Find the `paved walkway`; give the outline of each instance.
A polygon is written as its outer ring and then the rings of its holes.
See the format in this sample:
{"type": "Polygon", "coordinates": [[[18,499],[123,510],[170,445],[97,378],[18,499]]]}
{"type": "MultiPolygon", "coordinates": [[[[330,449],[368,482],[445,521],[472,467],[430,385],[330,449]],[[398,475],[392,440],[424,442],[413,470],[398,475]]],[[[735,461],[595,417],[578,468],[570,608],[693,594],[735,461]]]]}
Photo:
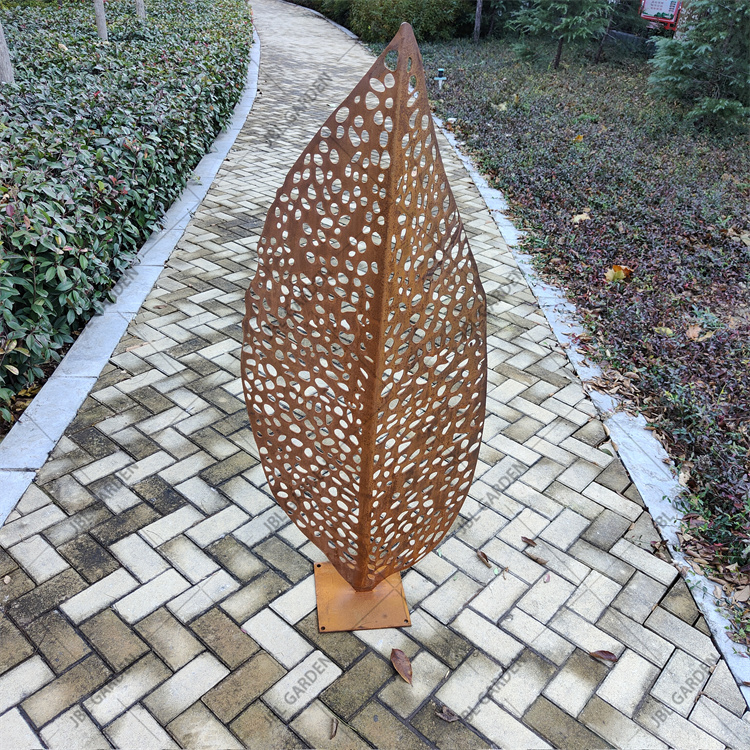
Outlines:
{"type": "Polygon", "coordinates": [[[243,131],[164,272],[76,418],[0,533],[0,742],[4,747],[95,748],[290,748],[294,747],[463,748],[750,748],[750,725],[743,701],[675,567],[652,554],[653,524],[464,168],[441,137],[440,148],[489,296],[490,385],[484,443],[473,489],[450,539],[403,577],[414,623],[410,629],[322,635],[317,632],[311,562],[321,557],[277,508],[268,493],[249,430],[241,393],[239,357],[244,292],[254,268],[254,251],[265,212],[297,153],[372,62],[371,54],[322,19],[277,0],[253,2],[262,48],[259,97],[243,131]],[[406,686],[387,661],[392,647],[402,648],[413,660],[414,686],[406,686]],[[463,718],[450,724],[435,715],[443,703],[463,718]],[[590,657],[597,649],[615,653],[616,664],[590,657]],[[475,553],[481,548],[493,563],[488,569],[475,553]]]}

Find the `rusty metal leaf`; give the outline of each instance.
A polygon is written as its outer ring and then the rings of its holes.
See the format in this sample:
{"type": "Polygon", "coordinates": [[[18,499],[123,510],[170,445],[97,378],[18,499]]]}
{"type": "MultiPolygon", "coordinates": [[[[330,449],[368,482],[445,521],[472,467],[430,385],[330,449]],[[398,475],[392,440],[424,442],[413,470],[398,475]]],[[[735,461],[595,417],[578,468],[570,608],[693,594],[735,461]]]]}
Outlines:
{"type": "Polygon", "coordinates": [[[480,446],[486,389],[485,298],[479,276],[437,146],[419,49],[410,26],[405,23],[374,65],[318,131],[289,172],[268,213],[258,248],[258,268],[246,295],[242,373],[250,422],[272,494],[302,532],[325,553],[338,572],[358,591],[370,590],[390,574],[409,568],[441,542],[455,520],[470,485],[480,446]],[[395,68],[386,66],[386,53],[399,55],[395,68]]]}

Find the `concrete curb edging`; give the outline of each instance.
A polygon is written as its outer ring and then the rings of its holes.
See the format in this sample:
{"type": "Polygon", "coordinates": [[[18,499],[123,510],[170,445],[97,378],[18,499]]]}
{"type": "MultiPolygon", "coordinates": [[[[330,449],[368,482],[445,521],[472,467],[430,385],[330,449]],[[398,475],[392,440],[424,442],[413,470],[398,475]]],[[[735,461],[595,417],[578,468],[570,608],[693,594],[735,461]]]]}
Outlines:
{"type": "MultiPolygon", "coordinates": [[[[718,648],[734,677],[747,704],[750,709],[750,688],[742,682],[750,682],[750,657],[726,635],[730,625],[724,610],[718,606],[712,592],[715,585],[704,576],[695,573],[680,548],[677,536],[683,515],[676,504],[683,490],[675,476],[674,466],[663,446],[646,427],[646,421],[642,415],[635,417],[619,409],[621,401],[588,387],[587,392],[608,429],[619,456],[628,471],[669,550],[676,567],[683,573],[685,581],[708,625],[718,648]]],[[[603,374],[598,365],[589,361],[576,350],[574,338],[585,332],[578,319],[576,309],[559,289],[541,280],[533,268],[530,255],[520,250],[519,239],[523,236],[505,215],[508,205],[500,191],[490,187],[469,156],[463,153],[455,136],[445,128],[442,120],[433,114],[434,120],[469,173],[534,294],[558,341],[566,346],[564,350],[583,385],[603,374]]]]}
{"type": "Polygon", "coordinates": [[[115,301],[104,305],[103,312],[90,319],[81,334],[20,418],[0,444],[0,526],[5,521],[27,489],[83,403],[114,350],[156,282],[166,262],[182,236],[195,211],[206,195],[216,175],[245,123],[257,95],[260,58],[260,39],[253,26],[253,40],[244,91],[226,128],[222,130],[197,166],[183,191],[161,219],[162,229],[154,231],[138,252],[136,264],[124,273],[113,289],[115,301]]]}

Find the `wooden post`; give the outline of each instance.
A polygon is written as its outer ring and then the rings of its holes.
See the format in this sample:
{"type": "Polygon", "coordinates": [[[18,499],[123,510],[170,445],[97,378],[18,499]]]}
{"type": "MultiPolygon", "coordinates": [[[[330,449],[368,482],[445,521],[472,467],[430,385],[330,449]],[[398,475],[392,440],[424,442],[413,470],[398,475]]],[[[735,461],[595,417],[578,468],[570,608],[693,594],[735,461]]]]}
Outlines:
{"type": "Polygon", "coordinates": [[[145,4],[144,0],[135,0],[135,4],[137,17],[141,20],[146,20],[146,11],[145,4]]]}
{"type": "Polygon", "coordinates": [[[8,48],[2,25],[0,22],[0,83],[14,83],[15,81],[14,74],[10,58],[9,48],[8,48]]]}
{"type": "Polygon", "coordinates": [[[101,40],[106,42],[108,39],[106,17],[103,0],[94,0],[94,7],[98,34],[101,40]]]}

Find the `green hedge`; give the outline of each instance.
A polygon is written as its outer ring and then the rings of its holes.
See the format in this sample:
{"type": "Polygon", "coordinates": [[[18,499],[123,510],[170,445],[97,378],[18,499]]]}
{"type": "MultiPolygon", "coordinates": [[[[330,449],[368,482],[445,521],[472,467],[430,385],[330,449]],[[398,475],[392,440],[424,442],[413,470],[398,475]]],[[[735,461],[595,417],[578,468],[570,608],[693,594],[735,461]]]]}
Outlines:
{"type": "Polygon", "coordinates": [[[0,419],[11,419],[7,406],[13,394],[42,376],[40,365],[54,359],[109,296],[109,290],[133,260],[138,249],[186,183],[188,177],[230,115],[244,88],[251,40],[251,16],[244,0],[148,0],[148,21],[136,20],[133,0],[111,0],[106,5],[110,42],[102,43],[96,35],[92,2],[16,7],[0,14],[15,68],[16,84],[0,87],[0,419]]]}
{"type": "Polygon", "coordinates": [[[386,43],[390,41],[404,21],[411,23],[418,41],[445,40],[470,33],[473,26],[475,0],[291,0],[297,4],[311,8],[349,28],[365,42],[386,43]]]}
{"type": "Polygon", "coordinates": [[[351,28],[365,42],[389,42],[398,30],[402,22],[407,21],[413,26],[415,35],[420,42],[432,40],[446,40],[466,32],[466,16],[467,2],[463,0],[352,0],[352,8],[350,14],[351,28]]]}

